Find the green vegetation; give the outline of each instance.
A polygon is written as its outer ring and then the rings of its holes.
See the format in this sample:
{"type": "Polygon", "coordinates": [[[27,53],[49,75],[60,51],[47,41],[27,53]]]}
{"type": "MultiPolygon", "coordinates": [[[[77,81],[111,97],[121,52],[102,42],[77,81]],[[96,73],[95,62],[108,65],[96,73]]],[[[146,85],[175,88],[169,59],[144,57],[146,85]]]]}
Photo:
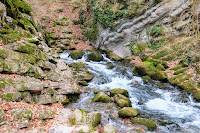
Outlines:
{"type": "Polygon", "coordinates": [[[175,72],[174,71],[174,75],[177,75],[186,71],[188,69],[182,69],[178,70],[175,72]]]}

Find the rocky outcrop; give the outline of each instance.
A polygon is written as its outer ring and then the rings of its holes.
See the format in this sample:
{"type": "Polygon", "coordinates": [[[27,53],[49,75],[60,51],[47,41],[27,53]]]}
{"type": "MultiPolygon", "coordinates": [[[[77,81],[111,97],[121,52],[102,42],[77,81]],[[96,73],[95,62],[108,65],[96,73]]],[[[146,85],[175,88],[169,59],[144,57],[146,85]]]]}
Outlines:
{"type": "MultiPolygon", "coordinates": [[[[171,0],[169,1],[164,1],[148,5],[148,9],[140,9],[132,19],[126,18],[120,20],[116,22],[114,26],[111,28],[104,28],[104,26],[99,23],[98,25],[99,37],[96,42],[97,43],[92,44],[97,48],[99,48],[114,52],[116,54],[122,57],[130,56],[131,54],[130,50],[126,46],[130,44],[131,40],[140,43],[144,43],[149,44],[150,40],[153,38],[158,38],[152,34],[150,34],[150,30],[157,24],[161,24],[163,29],[163,35],[174,36],[172,35],[188,34],[188,31],[192,30],[192,26],[190,26],[192,22],[192,2],[188,0],[179,0],[177,1],[171,0]]],[[[194,16],[200,13],[200,4],[198,0],[196,4],[195,2],[195,12],[194,16]]],[[[196,21],[193,23],[195,28],[198,25],[196,21]]]]}

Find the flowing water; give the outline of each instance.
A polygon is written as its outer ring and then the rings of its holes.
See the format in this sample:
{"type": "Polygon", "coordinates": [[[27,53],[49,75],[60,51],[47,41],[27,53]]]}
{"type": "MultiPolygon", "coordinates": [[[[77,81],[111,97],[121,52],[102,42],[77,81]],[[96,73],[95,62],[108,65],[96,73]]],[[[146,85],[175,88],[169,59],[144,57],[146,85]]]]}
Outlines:
{"type": "Polygon", "coordinates": [[[120,63],[114,62],[104,56],[104,61],[98,62],[88,61],[87,56],[88,52],[84,55],[82,59],[76,60],[71,59],[68,52],[60,54],[61,59],[66,59],[67,63],[76,62],[85,62],[89,72],[94,75],[94,79],[90,82],[88,88],[92,89],[86,89],[80,96],[78,101],[69,105],[68,104],[68,108],[77,108],[89,111],[93,111],[97,110],[103,113],[102,121],[102,125],[109,124],[113,125],[119,132],[125,133],[133,129],[133,125],[127,123],[118,118],[116,111],[117,109],[113,103],[108,104],[100,103],[96,103],[92,102],[94,95],[91,90],[96,89],[103,91],[108,91],[115,88],[119,88],[126,89],[129,93],[130,99],[132,103],[132,107],[140,111],[140,116],[138,117],[148,118],[154,121],[157,125],[156,133],[200,133],[200,104],[193,101],[192,97],[185,92],[181,91],[177,88],[170,85],[166,83],[162,83],[162,85],[157,85],[157,81],[155,81],[151,84],[144,84],[142,78],[133,74],[131,67],[126,67],[120,63]],[[111,62],[116,66],[112,69],[108,69],[107,62],[111,62]],[[139,83],[136,85],[132,83],[135,81],[139,83]]]}

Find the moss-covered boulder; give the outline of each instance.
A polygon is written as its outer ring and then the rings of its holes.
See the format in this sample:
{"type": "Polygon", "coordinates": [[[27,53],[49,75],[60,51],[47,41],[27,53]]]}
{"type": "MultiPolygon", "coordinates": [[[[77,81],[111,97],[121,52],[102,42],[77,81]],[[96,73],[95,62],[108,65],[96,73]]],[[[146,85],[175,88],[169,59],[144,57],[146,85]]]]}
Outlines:
{"type": "Polygon", "coordinates": [[[111,99],[108,95],[103,92],[99,92],[99,93],[95,95],[94,100],[94,102],[102,102],[107,103],[111,101],[111,99]]]}
{"type": "Polygon", "coordinates": [[[88,55],[88,59],[90,60],[100,62],[98,61],[103,61],[103,56],[97,52],[95,52],[97,51],[93,52],[88,55]]]}
{"type": "Polygon", "coordinates": [[[131,107],[125,107],[120,110],[118,112],[119,117],[126,118],[130,117],[134,117],[138,115],[139,113],[139,111],[131,107]]]}
{"type": "Polygon", "coordinates": [[[149,82],[152,82],[152,80],[150,76],[142,76],[143,81],[145,84],[149,82]]]}
{"type": "Polygon", "coordinates": [[[110,62],[108,62],[107,65],[108,65],[108,69],[113,69],[115,67],[114,64],[113,64],[110,62]]]}
{"type": "Polygon", "coordinates": [[[194,100],[198,101],[199,103],[200,101],[200,91],[199,90],[195,90],[193,93],[193,96],[194,100]]]}
{"type": "Polygon", "coordinates": [[[131,102],[129,98],[121,94],[118,94],[114,96],[114,101],[118,106],[122,108],[125,107],[132,107],[131,102]]]}
{"type": "Polygon", "coordinates": [[[145,126],[149,129],[148,130],[152,131],[156,128],[156,124],[151,120],[143,118],[138,118],[134,117],[136,118],[131,118],[131,122],[134,124],[140,124],[145,126]]]}
{"type": "Polygon", "coordinates": [[[11,92],[13,93],[9,93],[3,94],[3,99],[7,100],[8,101],[14,102],[15,101],[19,101],[21,98],[21,94],[18,92],[11,92]]]}
{"type": "Polygon", "coordinates": [[[167,72],[161,71],[157,71],[159,72],[154,73],[152,76],[153,79],[163,81],[167,81],[168,77],[166,73],[167,72]]]}
{"type": "Polygon", "coordinates": [[[87,114],[87,118],[86,121],[88,122],[85,122],[93,127],[95,127],[100,123],[101,119],[101,113],[97,112],[91,112],[87,114]]]}
{"type": "Polygon", "coordinates": [[[113,52],[108,52],[107,54],[110,59],[117,61],[124,59],[122,58],[113,52]]]}
{"type": "Polygon", "coordinates": [[[127,90],[119,88],[114,88],[116,89],[112,89],[110,92],[110,95],[113,96],[117,94],[121,94],[127,97],[130,95],[128,94],[127,90]]]}
{"type": "Polygon", "coordinates": [[[147,75],[151,76],[157,72],[158,72],[158,70],[153,64],[153,63],[145,61],[145,62],[140,63],[136,64],[133,70],[133,73],[135,71],[141,75],[143,76],[147,75]]]}
{"type": "Polygon", "coordinates": [[[88,86],[88,83],[85,81],[79,81],[78,84],[84,86],[88,86]]]}
{"type": "Polygon", "coordinates": [[[168,68],[169,67],[167,63],[168,62],[166,62],[162,60],[150,58],[146,58],[148,59],[145,61],[152,62],[154,66],[156,66],[160,64],[163,66],[165,67],[163,68],[168,68]]]}
{"type": "Polygon", "coordinates": [[[80,50],[75,50],[70,53],[71,58],[77,60],[77,59],[81,59],[84,54],[84,52],[80,50]]]}
{"type": "Polygon", "coordinates": [[[0,107],[0,127],[1,125],[6,123],[6,119],[4,110],[0,107]]]}
{"type": "Polygon", "coordinates": [[[177,86],[187,91],[191,91],[196,90],[195,83],[196,82],[192,80],[188,80],[184,82],[182,82],[179,84],[177,86]]]}

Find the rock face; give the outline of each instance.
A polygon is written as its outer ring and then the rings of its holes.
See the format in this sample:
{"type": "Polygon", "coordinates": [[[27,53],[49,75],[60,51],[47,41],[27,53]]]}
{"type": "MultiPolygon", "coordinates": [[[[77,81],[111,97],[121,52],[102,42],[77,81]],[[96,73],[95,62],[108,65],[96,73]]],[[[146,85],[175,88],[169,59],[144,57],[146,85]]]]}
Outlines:
{"type": "MultiPolygon", "coordinates": [[[[99,24],[98,29],[99,33],[99,37],[95,43],[93,45],[97,48],[105,49],[105,50],[113,52],[121,57],[131,56],[131,53],[128,47],[125,47],[130,44],[131,41],[135,41],[139,43],[147,43],[153,38],[151,34],[150,36],[150,31],[154,25],[159,24],[163,25],[163,30],[165,35],[178,35],[186,33],[187,35],[187,31],[191,29],[186,26],[190,25],[192,21],[191,18],[192,11],[191,6],[192,8],[192,3],[188,0],[179,0],[177,1],[172,0],[168,1],[163,1],[159,3],[159,1],[157,4],[153,4],[146,9],[142,9],[131,19],[122,19],[115,23],[113,27],[109,29],[109,28],[105,29],[101,24],[99,24]],[[188,8],[189,8],[188,12],[184,12],[188,8]]],[[[198,12],[195,14],[200,14],[200,2],[196,2],[196,8],[195,12],[198,12]]],[[[193,24],[196,25],[200,25],[198,24],[193,24]]]]}

